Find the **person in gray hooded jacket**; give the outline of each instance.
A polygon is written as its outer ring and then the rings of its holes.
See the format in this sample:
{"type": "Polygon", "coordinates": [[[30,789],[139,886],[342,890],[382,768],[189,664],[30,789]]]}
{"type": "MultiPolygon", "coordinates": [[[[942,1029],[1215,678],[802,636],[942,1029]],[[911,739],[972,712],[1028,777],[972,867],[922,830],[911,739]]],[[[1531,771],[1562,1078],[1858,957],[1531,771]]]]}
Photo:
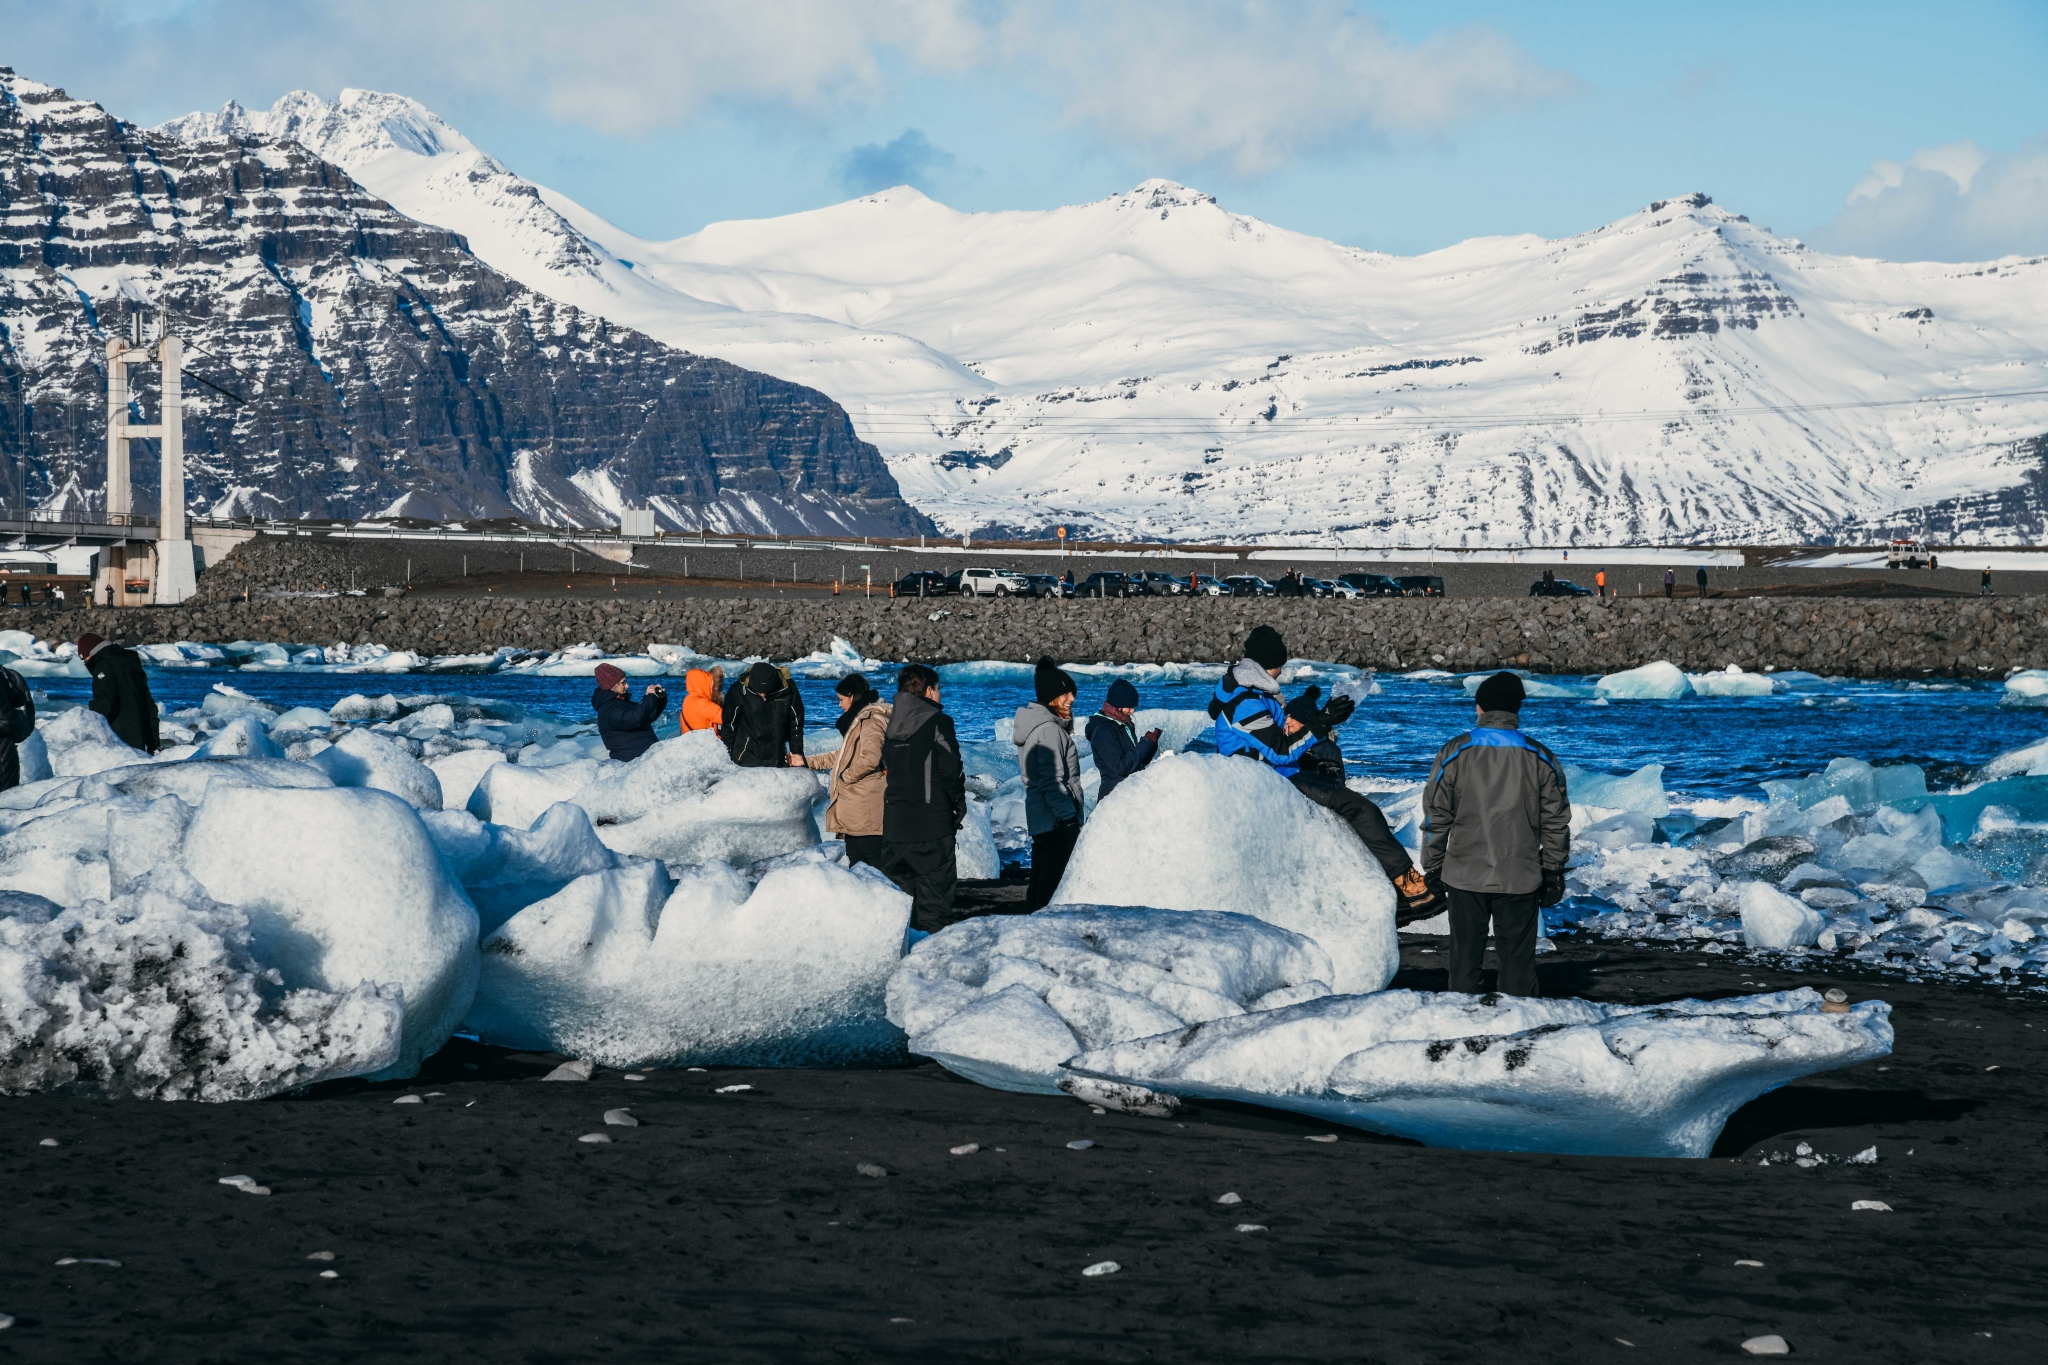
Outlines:
{"type": "Polygon", "coordinates": [[[1541,908],[1559,903],[1565,890],[1564,868],[1569,854],[1571,813],[1565,780],[1553,753],[1518,729],[1525,688],[1517,675],[1502,671],[1483,681],[1477,692],[1477,726],[1442,746],[1433,764],[1423,797],[1425,820],[1424,873],[1433,886],[1445,887],[1449,902],[1449,990],[1477,994],[1490,919],[1500,961],[1499,991],[1513,996],[1539,995],[1533,958],[1541,908]]]}
{"type": "Polygon", "coordinates": [[[1025,789],[1027,825],[1032,838],[1032,868],[1026,903],[1027,913],[1045,907],[1058,886],[1079,835],[1083,818],[1084,798],[1078,752],[1070,730],[1076,690],[1073,680],[1048,657],[1041,657],[1034,675],[1035,702],[1019,708],[1013,720],[1013,736],[1025,789]]]}

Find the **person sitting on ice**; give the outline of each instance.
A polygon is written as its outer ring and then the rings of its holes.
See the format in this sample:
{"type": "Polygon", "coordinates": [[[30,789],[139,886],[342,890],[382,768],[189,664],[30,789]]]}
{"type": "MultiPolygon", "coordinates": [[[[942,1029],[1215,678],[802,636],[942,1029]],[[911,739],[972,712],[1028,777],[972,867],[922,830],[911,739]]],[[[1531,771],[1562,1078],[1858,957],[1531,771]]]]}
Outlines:
{"type": "Polygon", "coordinates": [[[1336,778],[1304,770],[1311,750],[1353,714],[1355,703],[1341,696],[1324,706],[1299,707],[1290,715],[1277,681],[1288,656],[1284,640],[1272,627],[1261,625],[1246,637],[1245,657],[1224,674],[1209,704],[1219,754],[1245,756],[1264,761],[1310,800],[1329,809],[1351,826],[1394,885],[1399,897],[1396,924],[1432,917],[1442,910],[1441,897],[1430,888],[1392,832],[1377,805],[1336,778]]]}
{"type": "Polygon", "coordinates": [[[1449,991],[1477,994],[1490,919],[1499,959],[1498,990],[1518,997],[1539,995],[1534,960],[1540,910],[1563,899],[1571,817],[1565,779],[1552,752],[1519,730],[1519,712],[1526,693],[1520,677],[1501,671],[1485,680],[1476,691],[1477,726],[1451,740],[1437,753],[1424,792],[1425,831],[1424,869],[1433,886],[1444,887],[1449,904],[1449,991]]]}
{"type": "Polygon", "coordinates": [[[742,767],[782,767],[791,755],[803,757],[804,708],[800,692],[787,670],[763,661],[757,663],[728,688],[723,702],[721,735],[734,762],[742,767]]]}
{"type": "Polygon", "coordinates": [[[887,778],[883,763],[884,738],[893,710],[858,672],[843,677],[834,689],[842,713],[835,726],[843,737],[838,749],[808,756],[790,755],[790,765],[831,771],[830,797],[825,820],[826,831],[843,839],[848,866],[865,863],[880,868],[887,863],[883,824],[883,807],[887,778]]]}
{"type": "Polygon", "coordinates": [[[1133,717],[1140,703],[1139,693],[1130,681],[1119,678],[1111,684],[1105,702],[1098,712],[1088,720],[1085,731],[1100,778],[1098,803],[1126,778],[1147,766],[1156,755],[1162,731],[1155,727],[1141,737],[1136,734],[1133,717]]]}
{"type": "Polygon", "coordinates": [[[592,705],[597,714],[600,737],[611,757],[623,761],[635,760],[655,743],[654,723],[664,713],[667,703],[666,687],[659,683],[649,684],[638,702],[631,699],[627,677],[622,670],[612,664],[600,664],[595,671],[595,690],[592,697],[592,705]]]}

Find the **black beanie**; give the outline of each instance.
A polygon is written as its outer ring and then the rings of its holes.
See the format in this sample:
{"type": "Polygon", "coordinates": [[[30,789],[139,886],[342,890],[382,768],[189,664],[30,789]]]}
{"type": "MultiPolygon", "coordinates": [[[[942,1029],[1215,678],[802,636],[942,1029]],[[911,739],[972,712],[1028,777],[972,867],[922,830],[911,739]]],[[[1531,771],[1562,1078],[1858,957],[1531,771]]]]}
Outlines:
{"type": "Polygon", "coordinates": [[[1285,643],[1279,633],[1269,626],[1261,625],[1252,631],[1246,640],[1244,649],[1245,655],[1261,666],[1268,669],[1280,668],[1286,663],[1288,655],[1285,643]]]}
{"type": "Polygon", "coordinates": [[[1049,656],[1042,656],[1037,664],[1034,677],[1035,698],[1042,704],[1049,704],[1061,696],[1076,693],[1077,689],[1071,677],[1056,665],[1049,656]]]}
{"type": "Polygon", "coordinates": [[[1503,671],[1491,676],[1481,683],[1476,692],[1476,703],[1481,711],[1502,711],[1518,713],[1526,695],[1522,680],[1515,673],[1503,671]]]}

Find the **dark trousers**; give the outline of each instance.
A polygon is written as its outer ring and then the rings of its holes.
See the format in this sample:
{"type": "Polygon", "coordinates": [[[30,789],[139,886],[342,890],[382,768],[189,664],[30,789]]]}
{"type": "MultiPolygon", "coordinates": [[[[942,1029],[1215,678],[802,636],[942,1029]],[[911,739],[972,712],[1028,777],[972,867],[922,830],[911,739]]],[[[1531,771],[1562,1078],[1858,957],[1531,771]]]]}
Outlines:
{"type": "Polygon", "coordinates": [[[1027,913],[1037,911],[1049,904],[1063,876],[1080,832],[1079,823],[1032,836],[1032,863],[1025,907],[1027,913]]]}
{"type": "Polygon", "coordinates": [[[948,924],[954,901],[956,885],[955,840],[949,836],[941,839],[916,841],[892,841],[887,844],[887,862],[881,868],[900,888],[913,897],[912,926],[933,934],[948,924]]]}
{"type": "Polygon", "coordinates": [[[887,843],[883,836],[842,835],[849,867],[864,863],[885,870],[888,864],[887,843]]]}
{"type": "Polygon", "coordinates": [[[1665,585],[1665,594],[1668,600],[1674,596],[1673,584],[1667,582],[1665,585]]]}
{"type": "Polygon", "coordinates": [[[1353,828],[1391,881],[1412,870],[1412,862],[1406,850],[1394,837],[1381,811],[1372,801],[1341,783],[1297,773],[1288,780],[1306,797],[1336,814],[1353,828]]]}
{"type": "Polygon", "coordinates": [[[1449,991],[1478,994],[1490,918],[1499,961],[1498,990],[1503,994],[1532,997],[1540,994],[1533,960],[1540,916],[1536,893],[1480,893],[1449,887],[1449,991]]]}

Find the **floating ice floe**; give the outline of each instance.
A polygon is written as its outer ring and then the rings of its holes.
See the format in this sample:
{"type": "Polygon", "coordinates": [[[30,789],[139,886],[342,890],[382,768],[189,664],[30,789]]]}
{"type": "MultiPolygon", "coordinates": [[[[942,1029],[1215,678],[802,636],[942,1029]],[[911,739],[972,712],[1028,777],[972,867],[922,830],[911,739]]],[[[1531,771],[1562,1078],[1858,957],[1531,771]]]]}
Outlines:
{"type": "Polygon", "coordinates": [[[1771,675],[1746,672],[1733,663],[1721,671],[1686,675],[1689,686],[1694,694],[1705,697],[1732,698],[1770,696],[1783,689],[1775,685],[1771,675]]]}
{"type": "Polygon", "coordinates": [[[1329,994],[1330,956],[1305,937],[1248,916],[1213,912],[1093,906],[1059,908],[1025,916],[983,916],[953,925],[915,945],[888,982],[888,1019],[910,1035],[909,1049],[983,1085],[1010,1090],[1057,1094],[1060,1063],[1086,1049],[1329,994]]]}
{"type": "MultiPolygon", "coordinates": [[[[1588,686],[1539,677],[1521,670],[1508,670],[1516,673],[1522,680],[1526,697],[1538,699],[1572,699],[1585,698],[1593,695],[1593,689],[1588,686]]],[[[1487,672],[1468,675],[1462,681],[1462,686],[1468,695],[1476,695],[1478,689],[1493,673],[1487,672]]]]}
{"type": "Polygon", "coordinates": [[[1399,965],[1392,886],[1354,831],[1263,765],[1207,754],[1165,754],[1118,786],[1085,824],[1053,903],[1240,912],[1302,934],[1318,943],[1334,964],[1330,987],[1346,993],[1384,989],[1399,965]]]}
{"type": "Polygon", "coordinates": [[[1603,676],[1594,685],[1595,695],[1606,699],[1653,700],[1678,700],[1695,694],[1686,674],[1668,661],[1658,661],[1637,668],[1603,676]]]}
{"type": "Polygon", "coordinates": [[[2020,707],[2048,707],[2048,670],[2026,670],[2014,674],[2005,679],[2000,700],[2001,705],[2020,707]]]}
{"type": "Polygon", "coordinates": [[[482,1038],[509,1046],[560,1051],[609,1066],[700,1065],[842,1065],[900,1061],[904,1037],[884,1016],[884,988],[903,951],[911,900],[880,874],[865,866],[848,869],[813,849],[766,871],[757,884],[725,862],[686,868],[673,880],[659,863],[639,862],[580,878],[509,919],[484,941],[483,976],[467,1025],[482,1038]]]}
{"type": "Polygon", "coordinates": [[[34,896],[0,892],[0,1084],[0,1095],[59,1089],[108,1097],[223,1101],[256,1099],[325,1079],[373,1072],[391,1065],[399,1049],[401,1009],[397,991],[362,982],[334,991],[284,988],[252,950],[245,916],[214,901],[175,865],[148,872],[119,897],[66,908],[34,896]]]}
{"type": "Polygon", "coordinates": [[[1273,1010],[1225,1018],[1085,1052],[1066,1062],[1071,1072],[1186,1097],[1237,1100],[1293,1110],[1442,1147],[1641,1156],[1704,1157],[1731,1113],[1749,1100],[1806,1074],[1857,1064],[1889,1053],[1893,1038],[1888,1005],[1872,1000],[1843,1013],[1824,1012],[1820,993],[1804,989],[1709,1002],[1689,1000],[1654,1006],[1614,1006],[1585,1001],[1393,991],[1318,999],[1273,1010]]]}

